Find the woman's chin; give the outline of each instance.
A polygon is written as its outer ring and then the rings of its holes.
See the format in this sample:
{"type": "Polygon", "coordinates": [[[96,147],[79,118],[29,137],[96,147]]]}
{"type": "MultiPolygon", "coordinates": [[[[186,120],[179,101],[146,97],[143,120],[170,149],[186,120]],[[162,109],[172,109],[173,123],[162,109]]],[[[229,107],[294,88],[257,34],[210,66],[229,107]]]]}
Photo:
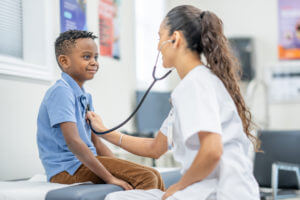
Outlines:
{"type": "Polygon", "coordinates": [[[167,69],[170,68],[174,67],[173,66],[163,63],[163,67],[167,69]]]}

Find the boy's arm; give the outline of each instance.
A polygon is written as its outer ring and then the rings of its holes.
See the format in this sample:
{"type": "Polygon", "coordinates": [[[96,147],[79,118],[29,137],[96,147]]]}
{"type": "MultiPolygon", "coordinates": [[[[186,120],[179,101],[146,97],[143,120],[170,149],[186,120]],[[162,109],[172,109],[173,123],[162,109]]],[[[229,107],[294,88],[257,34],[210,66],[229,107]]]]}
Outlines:
{"type": "Polygon", "coordinates": [[[60,124],[60,125],[63,135],[70,151],[75,154],[76,157],[87,167],[99,177],[107,183],[119,185],[120,186],[127,190],[128,189],[132,189],[132,188],[129,184],[122,180],[118,179],[111,174],[97,159],[90,150],[87,146],[81,139],[78,133],[77,127],[75,123],[73,122],[64,122],[60,124]]]}
{"type": "Polygon", "coordinates": [[[93,142],[96,149],[98,155],[101,156],[115,157],[111,150],[101,141],[100,137],[99,137],[94,133],[92,131],[92,142],[93,142]]]}

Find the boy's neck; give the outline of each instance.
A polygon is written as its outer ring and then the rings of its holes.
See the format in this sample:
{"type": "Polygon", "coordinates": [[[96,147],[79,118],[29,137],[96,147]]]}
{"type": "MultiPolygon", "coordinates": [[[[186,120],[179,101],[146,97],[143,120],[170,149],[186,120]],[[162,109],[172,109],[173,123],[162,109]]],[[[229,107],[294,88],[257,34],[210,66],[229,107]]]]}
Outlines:
{"type": "Polygon", "coordinates": [[[71,76],[79,86],[82,90],[82,87],[84,83],[84,81],[80,81],[75,78],[71,76]]]}
{"type": "Polygon", "coordinates": [[[77,79],[77,78],[66,72],[65,73],[67,74],[76,82],[81,89],[82,89],[83,85],[85,81],[81,81],[77,79]]]}
{"type": "Polygon", "coordinates": [[[77,84],[78,84],[81,89],[82,89],[82,87],[84,83],[81,83],[75,80],[77,84]]]}

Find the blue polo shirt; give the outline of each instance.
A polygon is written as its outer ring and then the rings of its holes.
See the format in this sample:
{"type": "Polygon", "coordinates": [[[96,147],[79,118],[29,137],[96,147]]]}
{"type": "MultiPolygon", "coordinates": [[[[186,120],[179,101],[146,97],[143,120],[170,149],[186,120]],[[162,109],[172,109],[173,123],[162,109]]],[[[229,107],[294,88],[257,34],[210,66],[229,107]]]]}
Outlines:
{"type": "Polygon", "coordinates": [[[85,119],[85,111],[88,104],[89,104],[91,110],[94,110],[93,107],[91,95],[85,92],[85,90],[79,86],[73,78],[64,72],[62,74],[62,79],[58,80],[46,93],[44,98],[40,106],[37,122],[37,140],[39,155],[46,172],[48,181],[55,175],[63,171],[67,171],[69,174],[73,175],[82,163],[77,158],[68,148],[60,127],[60,123],[65,122],[72,122],[76,123],[80,137],[94,154],[97,155],[95,147],[91,140],[91,130],[85,119]]]}

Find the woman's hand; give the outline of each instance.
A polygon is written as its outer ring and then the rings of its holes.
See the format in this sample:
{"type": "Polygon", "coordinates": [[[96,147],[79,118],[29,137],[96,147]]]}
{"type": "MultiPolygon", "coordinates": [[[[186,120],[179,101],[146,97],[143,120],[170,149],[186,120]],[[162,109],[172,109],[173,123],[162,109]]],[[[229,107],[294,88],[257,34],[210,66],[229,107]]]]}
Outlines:
{"type": "Polygon", "coordinates": [[[108,184],[112,184],[117,185],[121,187],[126,190],[132,190],[133,188],[130,184],[122,180],[115,177],[112,177],[109,181],[105,182],[108,184]]]}
{"type": "Polygon", "coordinates": [[[86,119],[90,121],[90,125],[92,126],[95,131],[100,132],[107,130],[107,129],[103,124],[101,117],[95,113],[91,111],[88,111],[86,114],[86,119]]]}
{"type": "Polygon", "coordinates": [[[164,200],[171,196],[176,192],[181,190],[184,189],[182,185],[181,185],[179,181],[178,183],[174,184],[168,188],[162,198],[162,200],[164,200]]]}

